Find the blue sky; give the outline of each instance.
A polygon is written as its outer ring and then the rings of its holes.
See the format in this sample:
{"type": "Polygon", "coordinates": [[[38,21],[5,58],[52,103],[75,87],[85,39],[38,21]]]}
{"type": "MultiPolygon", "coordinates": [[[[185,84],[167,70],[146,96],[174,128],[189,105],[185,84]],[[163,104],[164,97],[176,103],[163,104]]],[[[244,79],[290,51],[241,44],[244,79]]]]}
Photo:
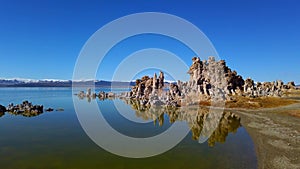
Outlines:
{"type": "MultiPolygon", "coordinates": [[[[173,0],[153,0],[149,1],[133,0],[86,1],[32,0],[1,0],[0,5],[0,57],[1,61],[0,72],[0,78],[11,78],[15,77],[37,79],[71,79],[75,63],[81,49],[90,36],[101,27],[113,20],[126,15],[141,12],[162,12],[176,15],[189,21],[201,29],[213,43],[221,58],[226,60],[228,65],[244,77],[251,77],[257,81],[272,81],[280,78],[286,82],[293,80],[300,84],[300,71],[299,67],[300,59],[300,2],[296,0],[228,0],[224,1],[208,0],[181,1],[173,0]]],[[[119,53],[112,58],[108,56],[99,69],[97,78],[107,80],[117,64],[125,55],[140,49],[152,47],[158,47],[172,51],[182,56],[187,63],[191,63],[190,59],[193,53],[182,46],[178,47],[177,42],[151,35],[132,38],[130,42],[124,42],[111,53],[119,53]],[[130,47],[124,47],[127,43],[130,47]]]]}

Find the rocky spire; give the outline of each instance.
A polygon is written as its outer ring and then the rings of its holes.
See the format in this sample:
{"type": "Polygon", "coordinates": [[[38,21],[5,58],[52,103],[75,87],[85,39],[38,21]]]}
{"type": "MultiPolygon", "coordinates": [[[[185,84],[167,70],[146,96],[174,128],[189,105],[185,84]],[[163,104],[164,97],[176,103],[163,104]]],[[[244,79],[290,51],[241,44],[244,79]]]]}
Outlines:
{"type": "Polygon", "coordinates": [[[158,88],[161,89],[164,87],[164,73],[161,71],[160,70],[159,79],[158,88]]]}
{"type": "Polygon", "coordinates": [[[157,75],[158,74],[154,73],[153,80],[153,87],[154,91],[156,89],[158,89],[158,82],[157,75]]]}

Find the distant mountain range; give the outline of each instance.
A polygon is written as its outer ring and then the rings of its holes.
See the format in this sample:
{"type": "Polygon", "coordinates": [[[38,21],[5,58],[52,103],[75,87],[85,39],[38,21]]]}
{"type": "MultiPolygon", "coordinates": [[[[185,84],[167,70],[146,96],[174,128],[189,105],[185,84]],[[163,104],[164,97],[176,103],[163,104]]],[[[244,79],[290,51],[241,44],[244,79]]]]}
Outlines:
{"type": "Polygon", "coordinates": [[[68,80],[62,80],[48,79],[40,80],[22,79],[0,79],[0,87],[72,87],[72,83],[77,87],[81,87],[90,86],[94,84],[95,84],[96,87],[112,87],[110,86],[117,87],[123,87],[134,86],[136,82],[127,82],[113,81],[115,82],[100,80],[80,80],[76,81],[68,80]]]}
{"type": "MultiPolygon", "coordinates": [[[[113,81],[95,80],[78,80],[74,81],[70,80],[66,80],[48,79],[39,80],[25,79],[19,79],[15,78],[17,79],[0,79],[0,87],[72,87],[72,83],[77,87],[83,87],[92,86],[94,83],[96,87],[125,87],[134,86],[136,82],[130,81],[132,82],[113,81]]],[[[169,82],[165,82],[165,84],[174,83],[171,81],[169,82]]],[[[296,85],[296,87],[300,88],[300,85],[296,85]]]]}

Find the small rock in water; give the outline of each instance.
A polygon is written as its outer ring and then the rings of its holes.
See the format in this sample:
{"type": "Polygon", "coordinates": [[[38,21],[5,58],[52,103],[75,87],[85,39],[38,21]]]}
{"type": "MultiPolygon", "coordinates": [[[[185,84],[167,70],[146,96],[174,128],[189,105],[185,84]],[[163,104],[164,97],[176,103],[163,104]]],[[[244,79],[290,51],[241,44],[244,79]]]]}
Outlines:
{"type": "Polygon", "coordinates": [[[48,108],[44,111],[49,112],[51,112],[55,109],[51,108],[48,108]]]}
{"type": "Polygon", "coordinates": [[[64,109],[62,108],[57,108],[56,111],[64,111],[64,109]]]}

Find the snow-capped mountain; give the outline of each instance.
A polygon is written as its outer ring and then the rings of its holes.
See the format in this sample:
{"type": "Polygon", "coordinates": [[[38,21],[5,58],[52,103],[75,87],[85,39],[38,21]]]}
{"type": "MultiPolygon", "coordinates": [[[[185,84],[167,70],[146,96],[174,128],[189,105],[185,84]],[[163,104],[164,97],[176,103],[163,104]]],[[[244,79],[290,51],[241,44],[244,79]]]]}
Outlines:
{"type": "Polygon", "coordinates": [[[107,87],[112,86],[112,82],[114,87],[115,86],[121,86],[119,87],[126,86],[130,86],[135,84],[132,82],[114,82],[99,80],[90,79],[84,80],[70,80],[50,79],[42,79],[38,80],[34,79],[12,78],[8,79],[2,78],[0,78],[0,87],[70,87],[75,84],[77,86],[87,86],[95,84],[97,86],[103,87],[107,87]]]}

